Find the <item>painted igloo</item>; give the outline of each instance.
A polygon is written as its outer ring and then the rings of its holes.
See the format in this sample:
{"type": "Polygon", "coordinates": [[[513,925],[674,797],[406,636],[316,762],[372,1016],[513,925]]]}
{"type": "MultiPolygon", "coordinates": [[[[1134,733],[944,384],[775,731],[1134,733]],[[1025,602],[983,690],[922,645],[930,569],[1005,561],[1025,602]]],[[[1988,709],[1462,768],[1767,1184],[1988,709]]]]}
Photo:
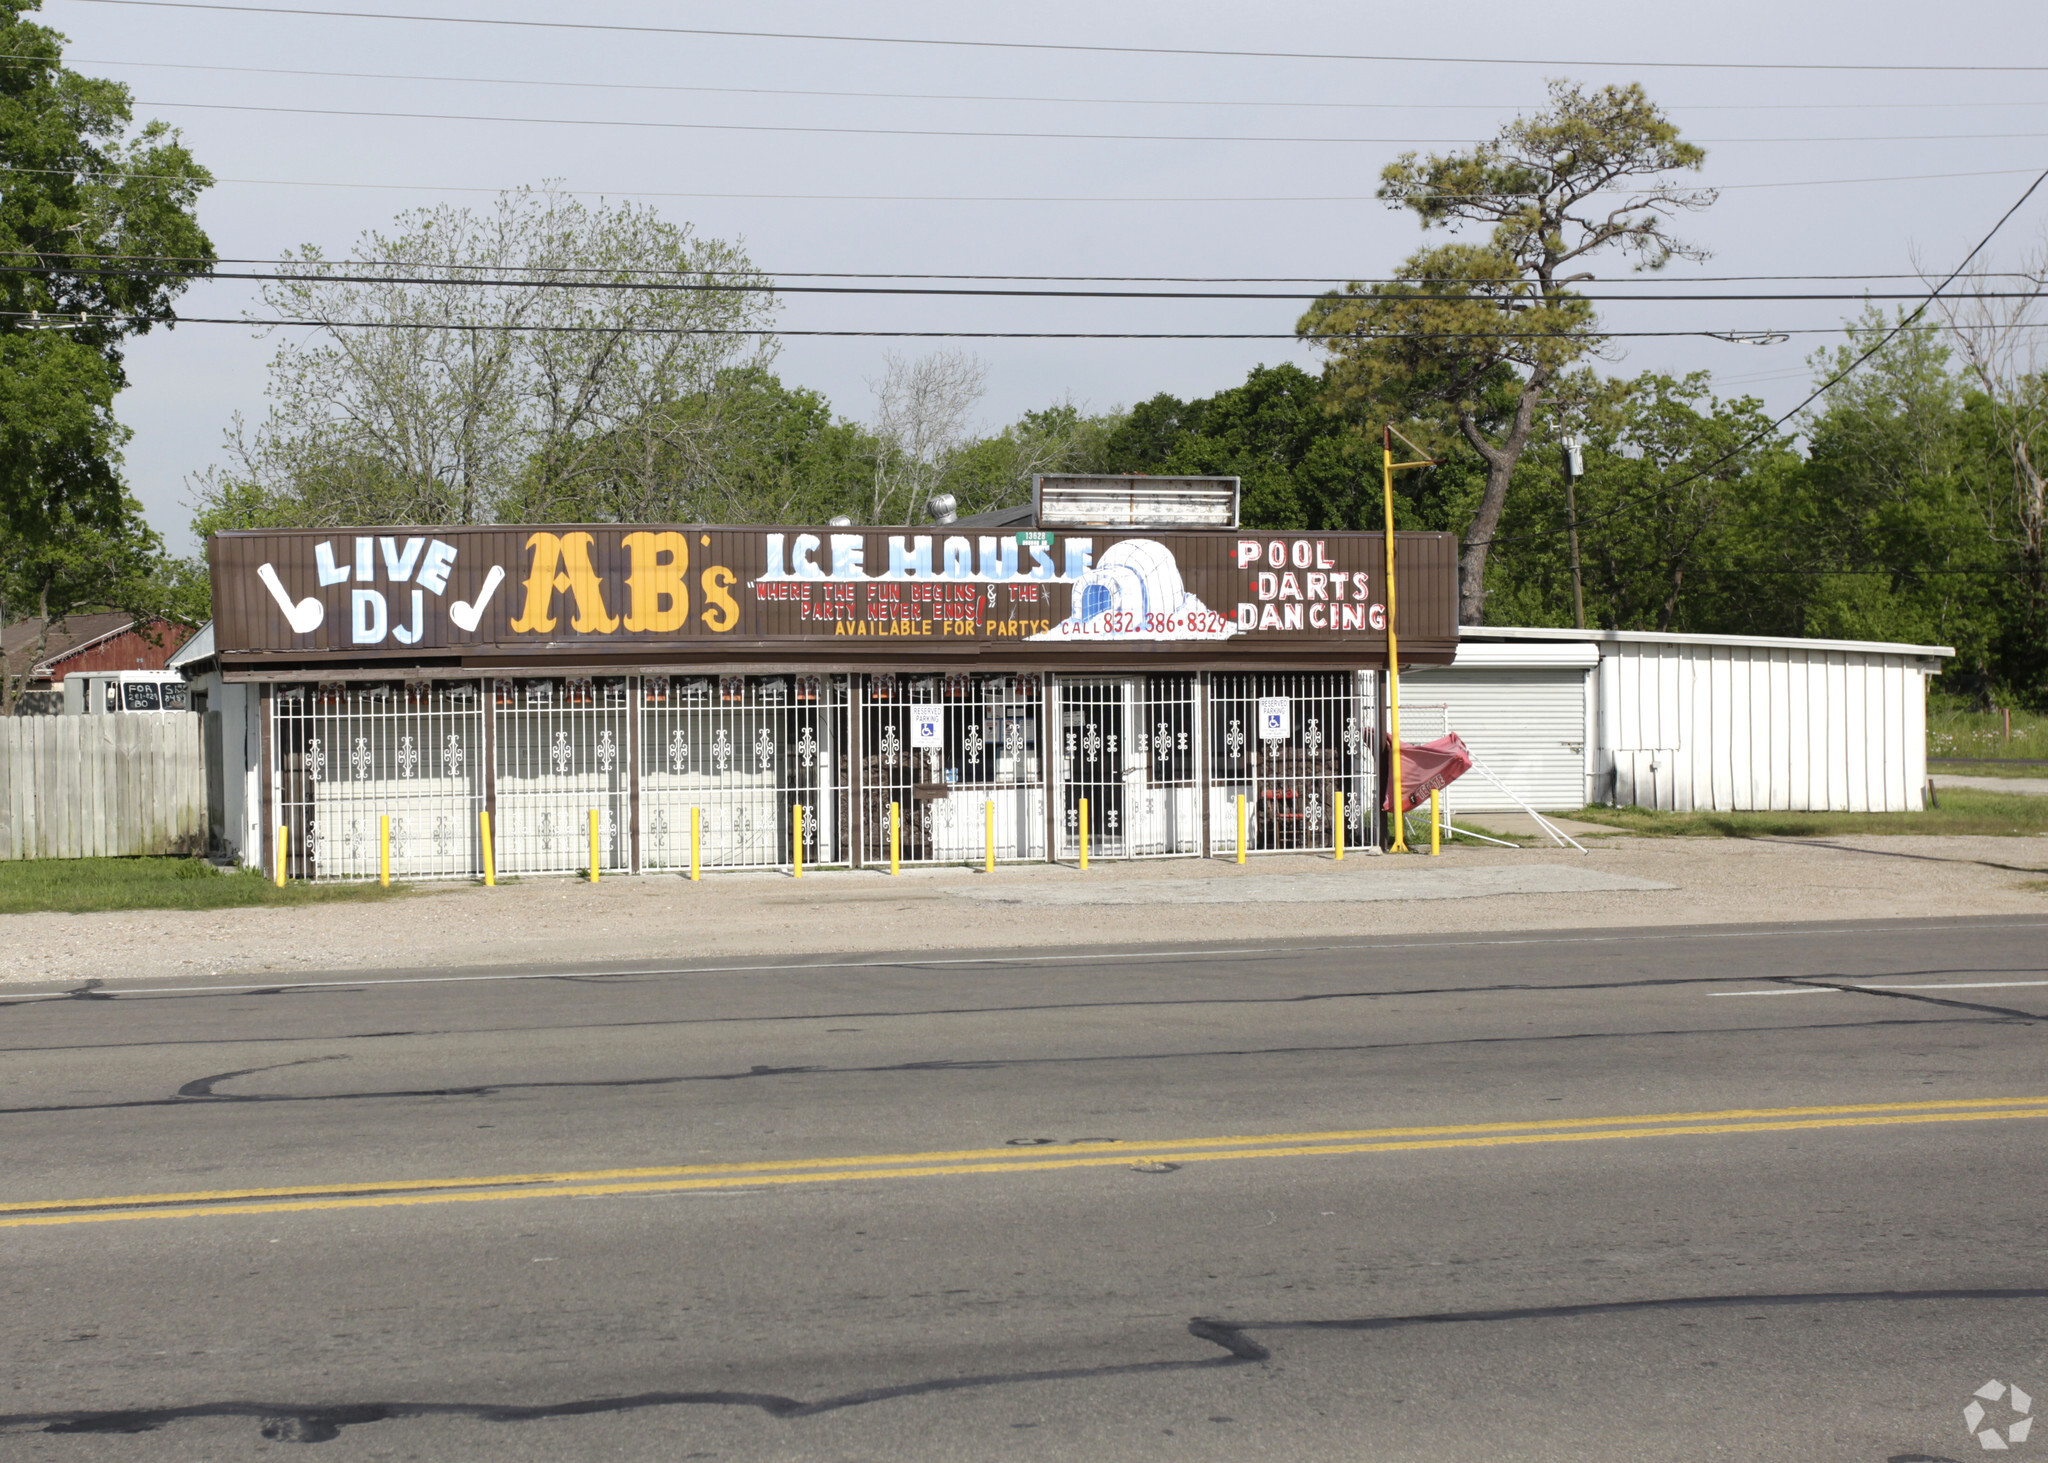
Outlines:
{"type": "Polygon", "coordinates": [[[1142,539],[1126,539],[1111,546],[1073,586],[1070,617],[1031,639],[1038,640],[1069,640],[1079,637],[1104,640],[1223,639],[1235,632],[1235,623],[1215,616],[1212,628],[1191,626],[1189,618],[1210,619],[1208,607],[1186,590],[1174,555],[1163,543],[1142,539]]]}

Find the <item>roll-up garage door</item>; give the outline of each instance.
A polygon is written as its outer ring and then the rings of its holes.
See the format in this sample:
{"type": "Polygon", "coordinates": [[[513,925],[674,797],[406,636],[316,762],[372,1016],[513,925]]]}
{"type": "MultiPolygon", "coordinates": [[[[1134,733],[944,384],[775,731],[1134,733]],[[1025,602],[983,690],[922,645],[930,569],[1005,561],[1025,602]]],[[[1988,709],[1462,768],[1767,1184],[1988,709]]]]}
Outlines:
{"type": "MultiPolygon", "coordinates": [[[[1477,760],[1524,801],[1542,811],[1572,811],[1586,804],[1586,667],[1524,667],[1481,664],[1403,673],[1401,690],[1403,741],[1420,742],[1442,735],[1446,725],[1466,742],[1477,760]]],[[[1482,776],[1468,773],[1447,791],[1450,809],[1471,812],[1510,810],[1515,803],[1482,776]]]]}

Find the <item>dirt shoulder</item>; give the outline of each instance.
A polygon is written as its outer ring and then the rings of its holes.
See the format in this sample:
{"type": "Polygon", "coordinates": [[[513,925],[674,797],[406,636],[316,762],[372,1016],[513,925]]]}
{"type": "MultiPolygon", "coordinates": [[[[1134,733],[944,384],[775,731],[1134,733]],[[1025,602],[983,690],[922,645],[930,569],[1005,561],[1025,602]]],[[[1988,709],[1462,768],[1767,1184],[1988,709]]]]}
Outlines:
{"type": "Polygon", "coordinates": [[[1223,940],[1252,936],[1340,936],[2048,913],[2048,838],[1870,838],[1807,840],[1605,839],[1587,853],[1459,848],[1438,858],[1268,856],[1239,867],[1221,859],[1094,865],[1088,873],[1035,864],[984,875],[955,868],[886,874],[721,875],[693,884],[679,877],[521,880],[495,889],[454,886],[379,905],[319,905],[288,909],[6,915],[0,984],[111,982],[172,976],[321,970],[570,965],[715,957],[1223,940]]]}

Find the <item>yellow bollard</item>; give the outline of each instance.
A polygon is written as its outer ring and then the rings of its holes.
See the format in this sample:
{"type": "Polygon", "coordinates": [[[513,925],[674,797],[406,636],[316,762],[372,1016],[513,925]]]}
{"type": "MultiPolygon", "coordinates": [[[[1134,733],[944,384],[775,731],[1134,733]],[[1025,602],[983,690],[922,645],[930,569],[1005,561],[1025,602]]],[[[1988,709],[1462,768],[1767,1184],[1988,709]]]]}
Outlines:
{"type": "Polygon", "coordinates": [[[1342,861],[1344,857],[1344,793],[1340,790],[1334,794],[1334,856],[1336,861],[1342,861]]]}
{"type": "Polygon", "coordinates": [[[280,825],[277,830],[275,883],[277,887],[282,888],[286,885],[286,877],[289,833],[286,825],[280,825]]]}
{"type": "Polygon", "coordinates": [[[479,815],[485,887],[495,887],[495,856],[491,829],[490,814],[488,810],[480,810],[479,815]]]}
{"type": "Polygon", "coordinates": [[[1431,856],[1440,855],[1441,816],[1439,789],[1432,789],[1430,794],[1431,816],[1431,856]]]}
{"type": "Polygon", "coordinates": [[[382,886],[388,888],[390,884],[390,819],[388,815],[380,815],[380,882],[382,886]]]}
{"type": "Polygon", "coordinates": [[[1083,797],[1079,802],[1079,869],[1084,872],[1088,869],[1089,818],[1089,800],[1083,797]]]}
{"type": "Polygon", "coordinates": [[[1237,830],[1236,861],[1241,866],[1246,862],[1247,820],[1246,797],[1241,792],[1236,798],[1236,826],[1237,830]]]}
{"type": "Polygon", "coordinates": [[[589,813],[589,854],[590,860],[589,879],[594,885],[600,879],[599,855],[599,810],[591,809],[589,813]]]}
{"type": "Polygon", "coordinates": [[[993,874],[995,867],[995,812],[992,797],[985,804],[985,873],[993,874]]]}
{"type": "Polygon", "coordinates": [[[690,879],[699,882],[701,875],[700,851],[701,847],[701,828],[700,809],[694,806],[691,810],[690,879]]]}
{"type": "Polygon", "coordinates": [[[890,872],[893,877],[899,873],[900,853],[900,804],[892,801],[890,805],[890,872]]]}
{"type": "Polygon", "coordinates": [[[803,807],[799,804],[792,804],[792,825],[793,877],[800,879],[803,875],[803,807]]]}

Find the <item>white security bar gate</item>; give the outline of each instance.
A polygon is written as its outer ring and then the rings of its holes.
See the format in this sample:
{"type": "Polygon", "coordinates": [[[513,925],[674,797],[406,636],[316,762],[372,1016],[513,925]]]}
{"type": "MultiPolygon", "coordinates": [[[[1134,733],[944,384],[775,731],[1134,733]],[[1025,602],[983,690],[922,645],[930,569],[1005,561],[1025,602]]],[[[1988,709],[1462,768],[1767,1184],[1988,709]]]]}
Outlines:
{"type": "Polygon", "coordinates": [[[642,869],[686,869],[691,866],[693,814],[701,867],[768,868],[790,865],[800,830],[805,863],[835,863],[845,860],[848,677],[800,676],[651,676],[640,679],[639,850],[642,869]]]}
{"type": "Polygon", "coordinates": [[[1363,843],[1372,825],[1369,805],[1376,792],[1379,740],[1361,676],[1345,672],[1279,672],[1258,674],[1219,674],[1211,677],[1210,850],[1218,854],[1234,852],[1238,837],[1239,798],[1243,799],[1246,841],[1251,851],[1320,850],[1335,846],[1336,794],[1343,793],[1346,844],[1363,843]]]}
{"type": "Polygon", "coordinates": [[[474,877],[484,869],[477,814],[491,812],[496,868],[506,874],[583,872],[590,866],[593,811],[601,871],[690,869],[693,816],[699,868],[788,868],[800,839],[805,864],[887,866],[894,806],[898,861],[931,864],[1076,858],[1084,802],[1091,858],[1141,858],[1233,853],[1241,796],[1248,851],[1322,850],[1334,845],[1337,794],[1343,794],[1346,845],[1361,848],[1375,837],[1380,738],[1375,719],[1376,676],[1368,673],[1049,675],[1024,673],[577,677],[276,685],[271,692],[272,800],[293,878],[360,879],[379,875],[381,819],[389,817],[394,878],[474,877]]]}
{"type": "Polygon", "coordinates": [[[1060,857],[1078,857],[1082,803],[1086,804],[1090,857],[1155,857],[1199,854],[1201,845],[1199,678],[1192,673],[1093,677],[1058,677],[1060,857]]]}
{"type": "Polygon", "coordinates": [[[620,871],[629,867],[628,812],[629,740],[633,727],[626,677],[498,679],[494,684],[494,840],[497,869],[508,874],[587,871],[591,863],[590,814],[597,813],[599,869],[620,871]]]}
{"type": "Polygon", "coordinates": [[[1044,713],[1044,679],[1036,674],[905,675],[864,676],[857,726],[859,790],[854,817],[860,863],[885,866],[891,859],[891,809],[896,811],[896,857],[905,863],[981,863],[989,854],[991,829],[995,859],[1007,861],[1045,858],[1045,786],[1040,734],[1044,713]]]}
{"type": "Polygon", "coordinates": [[[380,875],[384,818],[389,818],[392,875],[406,880],[469,875],[481,869],[479,813],[484,806],[483,716],[480,685],[473,680],[388,684],[290,684],[277,687],[272,696],[273,798],[277,824],[285,829],[287,874],[306,879],[368,879],[380,875]]]}

